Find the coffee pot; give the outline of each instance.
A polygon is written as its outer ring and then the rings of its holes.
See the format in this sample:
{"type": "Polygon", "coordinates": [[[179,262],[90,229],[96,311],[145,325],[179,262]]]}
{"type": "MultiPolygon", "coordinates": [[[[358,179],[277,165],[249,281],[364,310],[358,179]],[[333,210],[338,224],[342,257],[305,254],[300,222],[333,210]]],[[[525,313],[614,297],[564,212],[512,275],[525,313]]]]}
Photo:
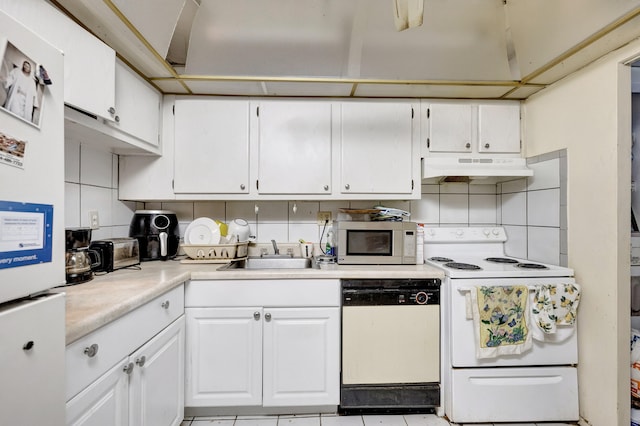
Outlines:
{"type": "Polygon", "coordinates": [[[93,273],[92,268],[99,266],[99,254],[95,251],[89,249],[91,237],[91,228],[75,228],[66,230],[65,272],[67,284],[78,284],[87,282],[93,279],[93,273]]]}

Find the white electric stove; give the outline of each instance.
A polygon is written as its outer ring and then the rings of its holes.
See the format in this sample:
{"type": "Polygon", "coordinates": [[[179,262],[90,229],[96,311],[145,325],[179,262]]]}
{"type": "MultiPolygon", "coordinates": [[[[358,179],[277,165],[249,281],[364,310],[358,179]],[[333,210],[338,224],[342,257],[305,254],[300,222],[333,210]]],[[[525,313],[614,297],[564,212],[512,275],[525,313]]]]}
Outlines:
{"type": "Polygon", "coordinates": [[[474,321],[467,318],[468,292],[478,286],[499,286],[524,285],[529,287],[531,304],[534,290],[542,284],[575,284],[572,269],[513,257],[505,255],[504,244],[508,239],[503,227],[441,227],[424,229],[424,262],[445,271],[445,279],[441,286],[442,337],[442,400],[445,413],[453,423],[464,423],[578,421],[577,366],[578,359],[576,326],[558,328],[558,332],[543,342],[535,340],[531,349],[520,354],[477,359],[474,321]]]}

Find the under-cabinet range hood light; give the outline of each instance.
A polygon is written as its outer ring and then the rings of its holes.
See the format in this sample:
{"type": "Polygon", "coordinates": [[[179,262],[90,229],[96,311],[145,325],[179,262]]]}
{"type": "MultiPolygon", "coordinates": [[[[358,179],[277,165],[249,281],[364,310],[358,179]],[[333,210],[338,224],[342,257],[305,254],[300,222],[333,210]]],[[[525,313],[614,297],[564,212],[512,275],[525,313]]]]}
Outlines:
{"type": "Polygon", "coordinates": [[[457,182],[465,182],[477,184],[491,184],[524,177],[533,176],[533,171],[526,166],[526,160],[522,158],[463,158],[441,157],[427,157],[422,160],[422,178],[424,183],[457,182]]]}

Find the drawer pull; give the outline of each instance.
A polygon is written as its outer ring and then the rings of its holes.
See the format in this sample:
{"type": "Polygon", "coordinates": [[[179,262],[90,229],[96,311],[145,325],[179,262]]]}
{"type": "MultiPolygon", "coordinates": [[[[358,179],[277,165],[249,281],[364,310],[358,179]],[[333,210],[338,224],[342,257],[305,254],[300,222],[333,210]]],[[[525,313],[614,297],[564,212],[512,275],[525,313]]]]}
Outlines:
{"type": "Polygon", "coordinates": [[[167,309],[168,309],[170,305],[170,301],[168,300],[164,302],[161,305],[162,308],[167,309]]]}
{"type": "Polygon", "coordinates": [[[28,351],[32,349],[34,345],[34,343],[33,341],[29,341],[25,343],[22,348],[23,350],[28,351]]]}
{"type": "Polygon", "coordinates": [[[90,346],[85,348],[84,350],[84,354],[85,354],[90,358],[94,357],[98,352],[99,346],[98,348],[98,344],[93,344],[90,346]]]}
{"type": "Polygon", "coordinates": [[[130,375],[132,373],[134,366],[134,364],[132,363],[127,363],[123,368],[123,372],[124,372],[128,375],[130,375]]]}
{"type": "Polygon", "coordinates": [[[255,311],[253,315],[254,317],[254,318],[256,321],[259,320],[261,315],[260,316],[260,312],[256,311],[256,313],[255,311]]]}
{"type": "Polygon", "coordinates": [[[269,322],[269,320],[270,322],[272,317],[270,313],[266,313],[265,316],[265,321],[269,322]]]}
{"type": "Polygon", "coordinates": [[[144,356],[141,357],[136,359],[135,362],[139,367],[143,367],[146,361],[146,357],[144,356]]]}

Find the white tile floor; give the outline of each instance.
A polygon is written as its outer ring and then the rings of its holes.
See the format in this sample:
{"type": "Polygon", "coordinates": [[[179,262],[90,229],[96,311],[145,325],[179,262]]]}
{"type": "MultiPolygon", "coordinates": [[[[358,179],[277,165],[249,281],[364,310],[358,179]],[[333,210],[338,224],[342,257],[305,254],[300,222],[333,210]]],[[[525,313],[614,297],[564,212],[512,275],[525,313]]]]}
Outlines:
{"type": "MultiPolygon", "coordinates": [[[[309,414],[304,415],[258,416],[244,416],[194,417],[185,418],[181,426],[448,426],[452,424],[445,419],[432,414],[390,415],[367,415],[339,416],[335,414],[326,414],[318,415],[309,414]]],[[[495,426],[538,426],[534,423],[500,423],[495,426]]],[[[539,426],[569,426],[569,423],[541,423],[539,426]]],[[[491,424],[474,424],[471,426],[491,426],[491,424]]]]}

